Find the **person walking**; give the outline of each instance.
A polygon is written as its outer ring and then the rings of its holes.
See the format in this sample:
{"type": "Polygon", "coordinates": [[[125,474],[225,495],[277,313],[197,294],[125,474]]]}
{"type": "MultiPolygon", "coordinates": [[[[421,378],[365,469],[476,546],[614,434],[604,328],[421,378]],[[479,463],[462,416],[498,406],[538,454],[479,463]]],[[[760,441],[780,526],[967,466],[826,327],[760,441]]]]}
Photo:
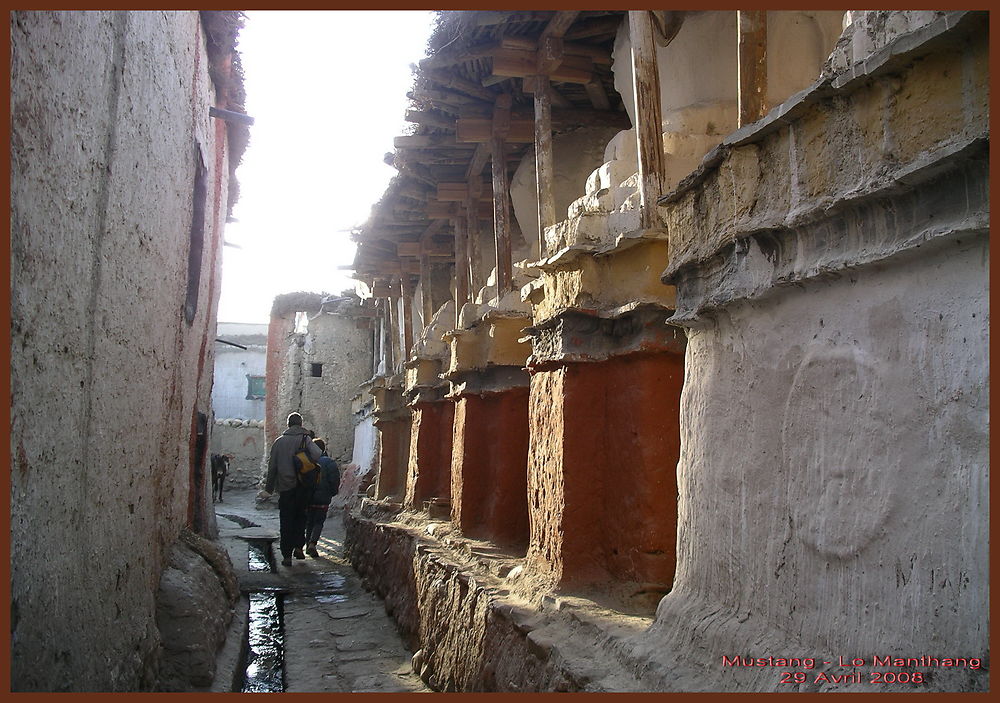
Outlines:
{"type": "Polygon", "coordinates": [[[316,439],[315,443],[322,451],[322,455],[318,461],[320,468],[320,476],[313,493],[311,501],[307,508],[305,533],[306,537],[306,552],[310,557],[318,558],[317,544],[323,529],[332,498],[339,492],[340,472],[337,462],[327,455],[325,442],[321,439],[316,439]]]}
{"type": "Polygon", "coordinates": [[[295,411],[287,417],[287,429],[275,440],[270,449],[267,474],[264,489],[265,494],[273,494],[276,488],[279,494],[280,551],[282,555],[282,565],[291,566],[291,558],[304,559],[306,508],[310,501],[310,492],[301,485],[293,459],[297,452],[304,451],[316,463],[322,455],[322,450],[312,441],[311,433],[302,427],[302,416],[295,411]]]}

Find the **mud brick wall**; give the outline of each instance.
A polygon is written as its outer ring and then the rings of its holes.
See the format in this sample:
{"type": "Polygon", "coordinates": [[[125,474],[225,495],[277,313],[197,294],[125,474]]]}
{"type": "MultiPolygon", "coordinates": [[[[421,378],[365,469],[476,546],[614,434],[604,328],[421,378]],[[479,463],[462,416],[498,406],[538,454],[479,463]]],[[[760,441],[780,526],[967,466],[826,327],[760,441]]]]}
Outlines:
{"type": "Polygon", "coordinates": [[[210,76],[205,32],[197,12],[20,12],[11,14],[11,503],[11,686],[16,690],[136,690],[152,685],[159,640],[155,619],[155,589],[178,531],[186,524],[212,532],[207,461],[195,462],[197,413],[211,414],[210,397],[223,230],[229,181],[225,124],[208,116],[217,94],[210,76]],[[202,249],[190,262],[197,162],[206,166],[202,249]],[[185,321],[189,279],[198,301],[185,321]]]}

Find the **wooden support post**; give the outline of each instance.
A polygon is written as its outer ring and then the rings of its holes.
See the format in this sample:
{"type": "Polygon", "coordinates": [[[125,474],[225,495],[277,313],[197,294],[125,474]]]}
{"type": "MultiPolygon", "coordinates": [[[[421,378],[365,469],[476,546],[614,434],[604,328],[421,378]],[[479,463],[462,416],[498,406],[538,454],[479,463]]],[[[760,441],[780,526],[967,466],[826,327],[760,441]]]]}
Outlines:
{"type": "Polygon", "coordinates": [[[738,28],[739,118],[738,127],[758,121],[766,112],[767,71],[766,64],[767,24],[766,11],[738,11],[738,28]]]}
{"type": "Polygon", "coordinates": [[[399,279],[395,277],[390,284],[392,289],[390,296],[387,300],[387,305],[389,313],[390,347],[392,355],[391,366],[387,366],[387,375],[395,375],[403,360],[400,335],[401,331],[401,325],[399,303],[400,298],[399,279]]]}
{"type": "Polygon", "coordinates": [[[478,204],[482,189],[482,181],[478,178],[468,181],[468,191],[463,210],[467,221],[469,281],[470,299],[474,300],[483,285],[482,274],[482,259],[478,210],[478,204]]]}
{"type": "Polygon", "coordinates": [[[536,176],[537,212],[539,235],[539,257],[543,259],[546,255],[545,236],[545,228],[555,224],[556,219],[553,189],[554,168],[553,157],[550,88],[548,75],[538,75],[526,81],[534,96],[535,120],[535,154],[536,176]]]}
{"type": "Polygon", "coordinates": [[[455,326],[457,329],[462,307],[469,300],[468,268],[467,264],[468,256],[466,229],[466,218],[458,216],[452,220],[455,236],[455,269],[456,289],[455,312],[455,326]]]}
{"type": "Polygon", "coordinates": [[[638,158],[641,226],[645,229],[660,227],[661,220],[656,208],[656,201],[663,193],[666,177],[663,145],[659,79],[656,57],[653,21],[649,10],[630,10],[628,14],[632,53],[633,80],[636,111],[636,131],[638,158]]]}
{"type": "Polygon", "coordinates": [[[385,338],[385,315],[381,299],[375,299],[376,313],[376,321],[374,333],[375,337],[373,346],[374,350],[373,367],[373,377],[378,375],[378,371],[385,354],[384,336],[385,338]]]}
{"type": "Polygon", "coordinates": [[[494,214],[494,234],[497,268],[497,298],[513,289],[512,252],[510,225],[510,199],[506,157],[506,132],[509,127],[512,99],[509,94],[503,94],[496,101],[493,116],[493,133],[491,142],[494,214]]]}
{"type": "Polygon", "coordinates": [[[413,286],[410,274],[404,271],[400,279],[401,285],[402,314],[403,340],[403,346],[401,358],[404,362],[409,358],[414,340],[413,317],[412,313],[413,303],[413,286]]]}
{"type": "Polygon", "coordinates": [[[433,305],[432,290],[430,256],[426,253],[421,253],[419,257],[420,271],[421,297],[421,307],[423,327],[425,328],[430,325],[435,310],[433,305]]]}

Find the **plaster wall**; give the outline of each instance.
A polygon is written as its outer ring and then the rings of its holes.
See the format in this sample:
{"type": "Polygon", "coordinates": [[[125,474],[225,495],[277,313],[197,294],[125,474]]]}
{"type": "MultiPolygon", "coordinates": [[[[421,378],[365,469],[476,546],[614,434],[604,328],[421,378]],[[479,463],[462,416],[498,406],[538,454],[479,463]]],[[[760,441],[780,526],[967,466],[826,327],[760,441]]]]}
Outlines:
{"type": "MultiPolygon", "coordinates": [[[[563,219],[571,203],[581,195],[589,174],[603,164],[605,147],[618,130],[611,128],[582,128],[568,133],[555,135],[553,139],[553,196],[557,221],[563,219]]],[[[513,214],[521,231],[521,246],[515,246],[512,256],[514,261],[528,259],[533,261],[539,259],[539,237],[534,149],[526,153],[511,178],[510,193],[513,214]]]]}
{"type": "Polygon", "coordinates": [[[295,366],[293,351],[299,348],[294,343],[294,314],[273,315],[269,321],[266,354],[265,387],[265,439],[268,449],[273,442],[286,428],[287,415],[298,407],[298,402],[292,403],[290,382],[291,371],[295,366]]]}
{"type": "MultiPolygon", "coordinates": [[[[673,125],[687,127],[695,134],[724,135],[736,127],[736,102],[738,90],[738,44],[737,13],[733,11],[686,11],[680,30],[667,47],[657,47],[657,62],[660,79],[661,103],[665,131],[682,131],[673,125]],[[724,109],[717,114],[704,113],[698,124],[684,124],[683,108],[703,108],[714,104],[724,109]]],[[[794,93],[807,87],[818,78],[823,64],[841,35],[844,11],[768,11],[767,16],[767,107],[777,105],[794,93]]],[[[612,66],[615,78],[615,86],[633,123],[635,119],[634,91],[631,62],[631,46],[627,21],[622,23],[615,41],[612,66]]]]}
{"type": "MultiPolygon", "coordinates": [[[[784,652],[830,660],[845,652],[894,657],[988,657],[988,271],[989,259],[986,23],[984,14],[954,12],[882,46],[883,50],[783,109],[783,125],[752,134],[687,193],[666,206],[672,256],[663,279],[678,285],[676,322],[688,327],[686,374],[681,403],[677,577],[640,649],[663,670],[660,687],[702,690],[781,690],[772,670],[715,666],[723,654],[784,652]]],[[[914,666],[926,674],[924,690],[986,690],[985,670],[914,666]]],[[[859,685],[810,683],[799,690],[885,690],[865,677],[859,685]]]]}
{"type": "MultiPolygon", "coordinates": [[[[248,351],[215,342],[215,358],[214,379],[212,391],[212,406],[216,419],[264,420],[265,398],[247,399],[248,385],[248,376],[264,376],[266,368],[265,345],[253,345],[248,351]]],[[[242,343],[231,336],[226,340],[242,343]]]]}
{"type": "Polygon", "coordinates": [[[398,412],[391,417],[376,420],[375,425],[379,432],[378,463],[375,497],[379,499],[388,498],[393,502],[401,502],[405,499],[407,473],[409,464],[410,430],[411,423],[408,411],[405,416],[398,412]]]}
{"type": "Polygon", "coordinates": [[[451,495],[452,521],[466,536],[490,540],[503,546],[522,547],[527,543],[528,533],[527,457],[529,440],[528,421],[528,387],[515,387],[500,393],[461,395],[454,400],[454,427],[451,457],[451,495]]]}
{"type": "MultiPolygon", "coordinates": [[[[677,588],[660,604],[654,638],[663,649],[697,631],[699,644],[714,652],[878,653],[899,656],[985,656],[988,650],[988,520],[987,277],[989,247],[985,237],[974,237],[947,248],[947,255],[874,266],[832,279],[813,281],[762,300],[735,305],[689,335],[687,375],[682,401],[682,452],[678,470],[680,490],[677,588]],[[708,604],[727,604],[713,616],[707,613],[708,604]]],[[[985,686],[981,672],[937,670],[936,688],[985,686]]],[[[768,675],[734,671],[729,686],[772,688],[768,675]]]]}
{"type": "Polygon", "coordinates": [[[579,592],[601,592],[619,608],[651,611],[659,597],[670,589],[673,577],[676,530],[676,483],[674,477],[680,442],[678,411],[684,360],[679,354],[663,352],[654,354],[633,354],[587,363],[548,365],[532,374],[529,412],[531,429],[528,462],[528,490],[531,531],[528,561],[533,572],[548,575],[548,586],[579,592]]]}
{"type": "Polygon", "coordinates": [[[373,350],[371,330],[358,328],[354,317],[324,313],[309,321],[298,372],[302,386],[300,405],[297,409],[303,414],[305,426],[315,430],[317,435],[327,441],[328,455],[346,464],[351,459],[355,427],[351,401],[359,386],[370,377],[373,350]],[[322,376],[313,377],[312,364],[322,364],[322,376]]]}
{"type": "Polygon", "coordinates": [[[155,592],[171,545],[186,522],[209,533],[214,527],[203,465],[193,465],[195,413],[209,414],[214,330],[228,177],[224,126],[207,115],[214,98],[201,23],[196,12],[11,12],[11,685],[14,690],[126,690],[152,686],[159,639],[155,618],[155,592]],[[207,198],[196,315],[189,325],[184,319],[197,142],[207,169],[207,198]]]}
{"type": "MultiPolygon", "coordinates": [[[[667,192],[684,179],[723,138],[737,128],[738,90],[737,20],[735,11],[686,12],[679,32],[667,46],[656,48],[660,81],[664,162],[664,188],[667,192]]],[[[608,239],[639,228],[636,134],[633,128],[618,133],[605,142],[607,148],[598,166],[587,178],[578,180],[567,213],[569,219],[545,234],[550,253],[579,241],[608,239]]],[[[767,107],[772,107],[815,81],[841,33],[843,12],[795,12],[768,11],[767,82],[767,107]]],[[[623,21],[616,38],[612,65],[616,85],[634,125],[634,95],[628,23],[623,21]]]]}
{"type": "Polygon", "coordinates": [[[377,441],[377,434],[372,416],[368,414],[356,424],[355,429],[353,449],[351,463],[356,464],[360,467],[370,469],[374,467],[377,441]]]}
{"type": "Polygon", "coordinates": [[[455,405],[452,401],[445,400],[433,402],[420,402],[413,404],[408,472],[406,486],[405,504],[407,508],[422,510],[424,501],[436,497],[450,500],[450,472],[452,453],[453,431],[455,405]]]}

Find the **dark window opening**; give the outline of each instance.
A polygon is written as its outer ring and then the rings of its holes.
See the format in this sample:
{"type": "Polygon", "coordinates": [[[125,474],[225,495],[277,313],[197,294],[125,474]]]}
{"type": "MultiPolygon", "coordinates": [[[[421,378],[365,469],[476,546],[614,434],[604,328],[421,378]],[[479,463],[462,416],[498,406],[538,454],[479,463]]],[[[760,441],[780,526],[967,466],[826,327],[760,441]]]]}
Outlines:
{"type": "Polygon", "coordinates": [[[323,363],[311,363],[311,377],[322,377],[322,371],[323,363]]]}
{"type": "Polygon", "coordinates": [[[195,175],[193,199],[193,211],[190,232],[190,242],[186,299],[184,306],[184,317],[188,325],[192,324],[197,310],[204,240],[204,230],[207,194],[207,172],[204,166],[200,147],[196,145],[195,152],[195,175]]]}
{"type": "Polygon", "coordinates": [[[265,399],[265,376],[256,376],[247,374],[248,388],[246,399],[251,400],[265,399]]]}

